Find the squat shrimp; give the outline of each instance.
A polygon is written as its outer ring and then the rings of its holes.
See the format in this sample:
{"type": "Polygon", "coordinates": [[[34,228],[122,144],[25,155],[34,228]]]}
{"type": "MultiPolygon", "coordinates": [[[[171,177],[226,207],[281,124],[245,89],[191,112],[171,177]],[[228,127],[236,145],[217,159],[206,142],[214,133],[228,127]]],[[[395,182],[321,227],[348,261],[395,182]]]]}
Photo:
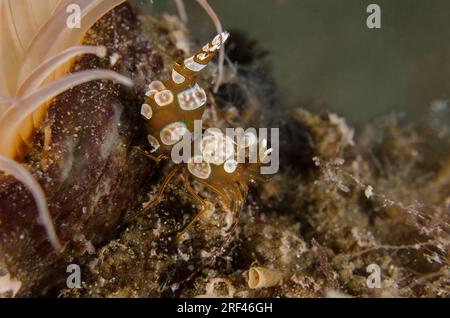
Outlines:
{"type": "Polygon", "coordinates": [[[244,203],[246,195],[249,189],[248,184],[251,180],[262,179],[257,171],[272,150],[267,148],[267,142],[264,138],[259,144],[259,161],[252,163],[238,163],[239,148],[250,148],[258,143],[256,135],[247,133],[242,143],[238,143],[217,129],[199,139],[193,134],[196,121],[200,121],[207,105],[207,96],[205,90],[194,81],[194,76],[203,69],[220,49],[221,45],[228,39],[230,33],[222,32],[204,46],[194,55],[184,60],[180,59],[174,64],[170,78],[163,82],[159,81],[152,81],[146,94],[147,98],[141,108],[141,115],[145,118],[148,135],[148,141],[153,150],[149,153],[137,148],[143,154],[154,161],[171,160],[175,166],[165,178],[155,198],[134,214],[131,219],[141,215],[158,203],[168,184],[178,173],[181,177],[185,188],[192,197],[200,204],[202,208],[188,225],[177,235],[176,241],[179,242],[183,236],[204,214],[208,209],[207,203],[194,190],[191,184],[191,179],[199,182],[219,196],[226,204],[233,215],[232,220],[232,228],[236,224],[239,211],[244,203]],[[192,156],[185,162],[175,162],[171,156],[173,147],[180,142],[187,137],[193,150],[197,141],[201,151],[199,155],[192,156]]]}

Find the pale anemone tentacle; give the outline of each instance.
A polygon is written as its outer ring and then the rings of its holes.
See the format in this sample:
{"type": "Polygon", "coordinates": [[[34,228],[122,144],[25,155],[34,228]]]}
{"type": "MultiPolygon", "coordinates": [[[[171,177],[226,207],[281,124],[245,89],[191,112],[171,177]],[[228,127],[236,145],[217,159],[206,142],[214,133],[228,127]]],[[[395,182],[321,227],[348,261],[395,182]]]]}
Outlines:
{"type": "MultiPolygon", "coordinates": [[[[71,29],[66,26],[68,14],[66,12],[66,7],[74,1],[63,0],[59,5],[51,17],[42,27],[37,35],[33,39],[29,46],[26,50],[18,81],[21,81],[45,58],[61,49],[64,49],[74,43],[67,40],[66,41],[68,34],[77,32],[81,29],[71,29]],[[50,49],[46,40],[47,39],[52,39],[53,43],[50,49]],[[66,42],[67,46],[63,46],[66,42]]],[[[84,18],[89,12],[98,6],[101,1],[97,0],[80,0],[75,2],[81,8],[81,24],[84,25],[84,18]]]]}
{"type": "Polygon", "coordinates": [[[0,39],[1,44],[0,49],[0,55],[2,63],[0,63],[0,69],[2,72],[2,77],[1,84],[2,94],[9,95],[13,94],[15,87],[14,87],[17,71],[20,67],[21,60],[23,56],[23,49],[16,29],[13,22],[13,19],[10,13],[11,12],[9,1],[4,0],[1,4],[0,33],[1,38],[0,39]]]}
{"type": "Polygon", "coordinates": [[[183,0],[174,0],[177,8],[178,14],[179,12],[180,20],[185,24],[187,24],[188,20],[188,15],[187,17],[186,9],[184,5],[183,0]]]}
{"type": "Polygon", "coordinates": [[[35,28],[33,29],[36,29],[42,25],[47,20],[48,16],[48,14],[52,14],[57,6],[61,1],[59,0],[45,0],[37,2],[38,1],[32,0],[27,0],[29,9],[33,17],[35,24],[35,28]]]}
{"type": "MultiPolygon", "coordinates": [[[[55,71],[76,56],[84,54],[94,54],[100,57],[106,56],[106,47],[102,46],[73,46],[42,62],[20,85],[15,94],[20,97],[38,87],[55,71]]],[[[46,110],[45,106],[38,110],[22,123],[20,130],[20,136],[25,144],[28,142],[27,137],[31,135],[34,128],[39,126],[42,117],[46,110]]]]}
{"type": "Polygon", "coordinates": [[[12,160],[2,156],[0,156],[0,170],[7,174],[12,176],[25,185],[27,189],[31,192],[38,210],[40,225],[41,223],[44,227],[50,242],[57,251],[61,251],[62,247],[54,227],[52,219],[47,206],[47,201],[44,192],[39,184],[30,172],[20,164],[12,160]]]}
{"type": "MultiPolygon", "coordinates": [[[[219,18],[213,9],[206,0],[197,0],[200,6],[204,7],[203,8],[210,17],[214,24],[216,29],[217,34],[223,34],[223,28],[219,18]]],[[[222,82],[223,76],[223,68],[224,64],[225,54],[224,48],[225,46],[221,38],[219,55],[218,74],[216,83],[213,90],[215,93],[217,92],[219,87],[222,82]]]]}
{"type": "MultiPolygon", "coordinates": [[[[85,34],[92,25],[110,10],[126,1],[124,0],[40,0],[38,4],[33,0],[0,0],[0,61],[0,78],[0,117],[11,107],[16,104],[20,104],[20,97],[30,93],[42,84],[64,76],[69,70],[71,59],[68,52],[62,53],[63,50],[76,51],[72,46],[80,44],[85,34]],[[69,13],[66,9],[69,4],[79,5],[81,12],[81,29],[69,29],[66,24],[69,13]],[[42,61],[52,59],[55,63],[58,58],[62,59],[52,67],[44,66],[42,61]],[[68,59],[63,63],[64,55],[68,59]]],[[[11,153],[10,157],[15,158],[25,150],[21,145],[28,144],[33,132],[40,124],[45,115],[46,107],[51,101],[47,100],[31,114],[20,123],[14,141],[9,144],[16,148],[11,153]]],[[[92,49],[78,54],[93,53],[92,49]]]]}
{"type": "MultiPolygon", "coordinates": [[[[45,59],[45,56],[35,49],[36,43],[39,42],[41,47],[41,52],[49,53],[51,49],[57,47],[57,39],[56,34],[61,30],[68,29],[66,25],[67,15],[65,8],[71,1],[67,0],[61,0],[58,5],[50,12],[46,12],[47,18],[36,28],[26,28],[16,29],[14,25],[18,25],[17,21],[25,19],[30,14],[31,8],[24,8],[20,11],[19,8],[9,6],[10,0],[2,0],[2,3],[6,10],[1,18],[7,21],[10,19],[11,23],[7,24],[5,30],[2,35],[2,42],[10,34],[17,34],[17,40],[12,43],[19,41],[24,44],[19,50],[17,47],[14,53],[19,56],[20,65],[13,66],[16,71],[9,79],[16,88],[21,79],[28,74],[41,62],[45,59]],[[26,33],[32,34],[31,40],[25,43],[25,39],[20,39],[20,35],[26,33]],[[30,59],[34,61],[35,65],[29,64],[30,59]],[[60,23],[54,23],[57,19],[60,23]],[[60,18],[56,19],[59,13],[60,18]],[[52,33],[47,32],[52,30],[52,33]]],[[[78,0],[72,2],[80,4],[89,0],[78,0]]]]}
{"type": "Polygon", "coordinates": [[[102,57],[106,55],[106,48],[79,45],[88,29],[107,12],[124,2],[124,0],[0,0],[0,71],[0,138],[1,142],[0,147],[0,169],[15,177],[29,188],[37,204],[40,217],[52,245],[57,249],[61,248],[53,226],[42,189],[29,172],[19,164],[11,160],[17,157],[21,145],[27,141],[45,113],[46,107],[52,98],[77,85],[94,80],[113,80],[128,86],[133,85],[131,80],[115,72],[102,70],[88,70],[63,77],[69,70],[71,59],[82,54],[95,54],[102,57]],[[66,10],[69,4],[76,4],[81,7],[81,29],[71,29],[67,27],[66,20],[69,14],[66,10]]]}
{"type": "Polygon", "coordinates": [[[94,80],[104,79],[116,81],[127,86],[131,86],[134,84],[130,79],[115,72],[106,70],[88,70],[71,74],[53,81],[37,89],[33,92],[27,95],[22,98],[5,112],[0,120],[0,138],[3,142],[0,146],[0,155],[11,156],[14,151],[13,146],[16,140],[17,130],[19,123],[46,101],[77,85],[94,80]]]}
{"type": "Polygon", "coordinates": [[[112,9],[117,6],[126,1],[127,0],[110,0],[106,1],[102,1],[94,8],[86,13],[86,14],[82,20],[81,29],[75,29],[66,36],[61,37],[63,40],[70,43],[80,43],[82,40],[84,35],[98,20],[112,9]]]}
{"type": "MultiPolygon", "coordinates": [[[[62,31],[58,33],[54,44],[45,57],[47,57],[51,54],[59,50],[67,48],[71,43],[81,43],[83,36],[92,26],[97,21],[105,14],[118,5],[125,1],[123,0],[116,0],[100,1],[98,0],[89,2],[84,6],[83,0],[79,0],[79,4],[81,9],[81,29],[71,29],[67,28],[65,18],[68,16],[64,9],[59,14],[63,16],[63,21],[55,20],[58,23],[62,22],[64,23],[60,29],[62,31]]],[[[34,115],[34,126],[38,126],[44,113],[45,109],[39,109],[34,115]]],[[[56,77],[62,76],[65,72],[61,67],[57,72],[55,72],[56,77]]],[[[39,49],[39,44],[36,48],[39,49]]],[[[35,42],[36,38],[32,41],[35,42]]]]}
{"type": "Polygon", "coordinates": [[[22,96],[40,86],[48,76],[58,68],[64,64],[68,62],[73,58],[80,55],[85,54],[92,54],[102,58],[106,56],[106,48],[103,46],[91,46],[84,45],[80,46],[73,46],[46,60],[37,67],[20,85],[17,91],[17,96],[22,96]]]}
{"type": "Polygon", "coordinates": [[[16,99],[8,96],[0,96],[0,105],[11,104],[13,104],[14,103],[16,99]]]}

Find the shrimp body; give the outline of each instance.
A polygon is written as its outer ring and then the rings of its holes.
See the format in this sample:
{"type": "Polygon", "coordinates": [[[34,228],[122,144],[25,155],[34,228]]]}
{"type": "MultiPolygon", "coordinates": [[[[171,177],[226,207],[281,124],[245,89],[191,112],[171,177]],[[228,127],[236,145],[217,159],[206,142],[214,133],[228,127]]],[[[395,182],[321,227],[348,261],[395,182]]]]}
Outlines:
{"type": "Polygon", "coordinates": [[[174,64],[170,78],[164,82],[158,81],[154,81],[150,83],[146,101],[141,108],[141,113],[147,120],[146,124],[149,132],[148,137],[149,142],[153,149],[152,151],[170,157],[172,146],[178,142],[186,133],[194,131],[194,121],[201,119],[205,109],[207,100],[206,92],[194,80],[194,75],[203,69],[219,50],[221,43],[225,42],[230,34],[223,32],[206,45],[193,56],[184,60],[180,59],[174,64]]]}
{"type": "MultiPolygon", "coordinates": [[[[220,49],[221,45],[226,41],[229,35],[226,31],[217,36],[194,55],[184,60],[179,59],[173,66],[170,78],[163,82],[159,81],[150,82],[147,98],[141,108],[141,114],[145,118],[148,131],[148,140],[152,148],[151,153],[146,156],[158,161],[164,158],[171,158],[173,147],[187,135],[191,143],[191,150],[199,146],[201,156],[194,152],[187,162],[175,162],[175,167],[167,176],[156,199],[147,204],[138,214],[142,213],[157,203],[167,185],[174,176],[181,174],[186,190],[201,204],[203,208],[185,229],[178,235],[178,239],[207,211],[207,204],[192,188],[189,180],[193,179],[204,185],[221,197],[232,212],[235,220],[247,194],[249,181],[258,177],[257,171],[261,162],[251,163],[238,163],[238,154],[240,145],[217,129],[213,130],[199,140],[194,137],[194,124],[196,120],[201,120],[207,104],[207,94],[194,79],[195,74],[202,70],[220,49]]],[[[258,143],[256,136],[249,135],[242,146],[246,148],[258,143]]],[[[263,160],[269,151],[266,147],[266,141],[263,139],[259,152],[259,158],[263,160]]]]}

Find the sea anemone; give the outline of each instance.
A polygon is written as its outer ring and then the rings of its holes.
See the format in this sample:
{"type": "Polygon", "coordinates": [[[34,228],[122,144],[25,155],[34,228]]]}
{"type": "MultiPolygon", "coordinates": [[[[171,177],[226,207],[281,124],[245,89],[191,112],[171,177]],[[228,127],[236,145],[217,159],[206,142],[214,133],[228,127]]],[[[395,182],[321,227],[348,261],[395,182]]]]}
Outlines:
{"type": "Polygon", "coordinates": [[[60,245],[56,235],[47,208],[44,193],[30,173],[15,161],[25,154],[31,138],[45,116],[47,106],[54,97],[75,86],[93,80],[112,80],[127,86],[132,86],[132,80],[109,70],[89,70],[67,75],[74,57],[84,54],[95,54],[101,57],[106,56],[106,49],[102,47],[80,45],[85,34],[93,24],[109,11],[126,0],[42,0],[38,2],[27,0],[0,0],[0,79],[0,149],[0,169],[23,182],[33,195],[38,207],[39,213],[53,246],[58,249],[60,245]],[[67,24],[68,13],[67,9],[68,5],[79,5],[81,23],[80,28],[70,28],[67,24]]]}
{"type": "Polygon", "coordinates": [[[0,58],[3,62],[0,66],[0,75],[2,79],[0,83],[0,138],[2,142],[0,146],[0,155],[15,159],[20,154],[24,144],[28,143],[33,131],[38,127],[45,113],[46,106],[53,97],[76,85],[89,81],[99,79],[111,79],[127,85],[131,85],[130,80],[112,71],[94,70],[63,76],[68,70],[71,62],[75,56],[88,53],[104,56],[106,52],[102,47],[78,46],[87,30],[106,13],[125,0],[104,1],[100,0],[58,0],[42,0],[37,6],[36,2],[24,0],[1,0],[0,13],[0,58]],[[69,4],[75,4],[79,6],[81,11],[81,28],[69,28],[66,22],[68,15],[66,9],[69,4]]]}

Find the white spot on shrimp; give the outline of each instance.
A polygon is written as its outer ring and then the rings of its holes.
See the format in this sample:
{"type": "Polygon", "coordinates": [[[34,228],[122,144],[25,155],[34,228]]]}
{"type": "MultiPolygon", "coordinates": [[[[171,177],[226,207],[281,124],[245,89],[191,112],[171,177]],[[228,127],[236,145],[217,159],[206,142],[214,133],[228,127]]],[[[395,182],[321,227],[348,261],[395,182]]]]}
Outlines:
{"type": "Polygon", "coordinates": [[[163,91],[156,93],[154,97],[155,101],[158,105],[162,107],[166,106],[170,104],[174,101],[174,97],[172,92],[169,90],[163,90],[163,91]]]}
{"type": "Polygon", "coordinates": [[[194,61],[194,56],[192,56],[184,61],[185,66],[190,70],[194,72],[198,72],[202,70],[205,66],[206,68],[206,64],[200,64],[194,61]]]}
{"type": "Polygon", "coordinates": [[[153,135],[149,134],[148,134],[147,138],[149,142],[149,144],[152,146],[152,150],[149,152],[153,153],[157,151],[158,148],[159,150],[160,144],[159,142],[153,135]]]}
{"type": "Polygon", "coordinates": [[[234,145],[234,141],[230,138],[226,136],[222,133],[213,133],[212,135],[206,136],[202,139],[201,146],[201,150],[203,158],[206,162],[218,165],[222,165],[225,161],[233,156],[235,152],[234,145]]]}
{"type": "Polygon", "coordinates": [[[156,90],[149,90],[144,94],[148,97],[155,95],[155,94],[159,92],[156,90]]]}
{"type": "Polygon", "coordinates": [[[373,195],[374,194],[373,191],[373,187],[369,185],[365,188],[365,189],[364,193],[367,199],[370,199],[373,195]]]}
{"type": "Polygon", "coordinates": [[[172,70],[172,79],[176,84],[180,84],[184,82],[185,81],[185,77],[175,70],[172,70]]]}
{"type": "Polygon", "coordinates": [[[236,160],[232,159],[228,159],[224,164],[224,168],[225,172],[229,173],[233,173],[237,168],[238,164],[236,160]]]}
{"type": "Polygon", "coordinates": [[[188,130],[185,123],[181,121],[177,121],[167,125],[161,130],[160,135],[160,140],[166,145],[172,145],[178,142],[188,131],[188,130]]]}
{"type": "Polygon", "coordinates": [[[197,157],[192,157],[188,162],[187,164],[188,170],[191,174],[201,179],[208,179],[211,174],[211,169],[210,164],[202,160],[201,156],[195,156],[197,157]]]}
{"type": "Polygon", "coordinates": [[[160,81],[152,81],[149,85],[149,89],[152,90],[161,91],[165,89],[165,88],[164,84],[160,81]]]}
{"type": "Polygon", "coordinates": [[[187,111],[191,111],[196,109],[202,106],[206,103],[207,97],[205,91],[196,83],[194,86],[181,92],[177,96],[179,105],[181,109],[187,111]]]}
{"type": "Polygon", "coordinates": [[[141,108],[141,115],[147,119],[151,119],[153,112],[151,106],[147,104],[143,104],[141,108]]]}

